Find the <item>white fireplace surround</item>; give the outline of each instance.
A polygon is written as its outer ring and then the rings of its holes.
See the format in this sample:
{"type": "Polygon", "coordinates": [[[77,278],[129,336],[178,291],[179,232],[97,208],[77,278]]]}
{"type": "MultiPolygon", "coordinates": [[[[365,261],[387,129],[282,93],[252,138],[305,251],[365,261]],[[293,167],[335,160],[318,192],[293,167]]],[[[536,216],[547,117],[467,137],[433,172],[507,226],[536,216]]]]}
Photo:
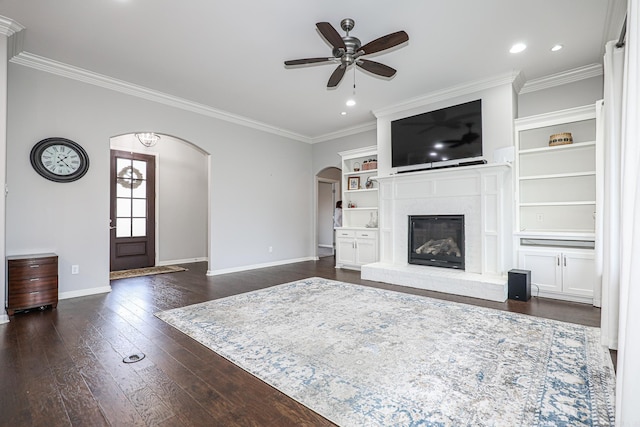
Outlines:
{"type": "Polygon", "coordinates": [[[362,266],[362,279],[377,281],[497,301],[505,301],[507,297],[507,273],[512,265],[512,188],[511,165],[504,163],[489,164],[442,169],[378,177],[380,200],[379,210],[380,262],[362,266]],[[413,215],[446,215],[465,215],[465,271],[452,269],[408,264],[408,216],[413,215]]]}

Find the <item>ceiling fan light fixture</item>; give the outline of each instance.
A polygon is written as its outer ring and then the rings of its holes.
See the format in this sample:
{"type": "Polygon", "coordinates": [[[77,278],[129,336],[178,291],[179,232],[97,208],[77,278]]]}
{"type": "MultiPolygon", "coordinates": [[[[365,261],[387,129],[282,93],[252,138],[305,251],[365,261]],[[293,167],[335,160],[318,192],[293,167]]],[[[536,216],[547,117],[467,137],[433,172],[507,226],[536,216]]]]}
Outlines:
{"type": "Polygon", "coordinates": [[[137,133],[135,134],[141,144],[147,147],[151,147],[156,145],[156,144],[160,138],[161,137],[153,132],[145,132],[143,133],[137,133]]]}
{"type": "Polygon", "coordinates": [[[527,46],[523,43],[517,43],[513,45],[510,50],[510,53],[519,53],[525,50],[527,46]]]}

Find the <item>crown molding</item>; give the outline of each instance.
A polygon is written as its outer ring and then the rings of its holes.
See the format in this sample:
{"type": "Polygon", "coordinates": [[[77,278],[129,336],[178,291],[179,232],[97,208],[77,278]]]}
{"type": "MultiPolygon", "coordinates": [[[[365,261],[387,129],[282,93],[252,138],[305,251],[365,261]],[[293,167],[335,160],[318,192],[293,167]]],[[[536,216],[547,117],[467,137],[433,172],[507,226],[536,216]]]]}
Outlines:
{"type": "Polygon", "coordinates": [[[225,121],[310,144],[312,142],[311,138],[237,115],[213,108],[209,106],[191,101],[103,75],[26,52],[21,52],[9,60],[10,62],[74,80],[86,83],[169,106],[225,121]]]}
{"type": "Polygon", "coordinates": [[[360,133],[377,129],[377,122],[373,121],[364,124],[349,128],[325,134],[315,137],[311,138],[311,144],[327,141],[360,133]]]}
{"type": "Polygon", "coordinates": [[[519,85],[522,78],[520,70],[507,73],[489,78],[474,81],[454,86],[427,94],[419,97],[413,98],[385,108],[374,110],[373,114],[378,118],[384,117],[411,109],[453,98],[508,84],[513,86],[514,82],[519,85]]]}
{"type": "Polygon", "coordinates": [[[0,16],[0,34],[5,35],[3,36],[9,37],[25,29],[25,27],[15,21],[12,20],[3,16],[0,16]]]}
{"type": "Polygon", "coordinates": [[[523,86],[519,93],[521,94],[528,93],[566,84],[575,82],[586,79],[603,75],[603,64],[591,64],[586,66],[577,68],[559,73],[528,81],[523,86]]]}

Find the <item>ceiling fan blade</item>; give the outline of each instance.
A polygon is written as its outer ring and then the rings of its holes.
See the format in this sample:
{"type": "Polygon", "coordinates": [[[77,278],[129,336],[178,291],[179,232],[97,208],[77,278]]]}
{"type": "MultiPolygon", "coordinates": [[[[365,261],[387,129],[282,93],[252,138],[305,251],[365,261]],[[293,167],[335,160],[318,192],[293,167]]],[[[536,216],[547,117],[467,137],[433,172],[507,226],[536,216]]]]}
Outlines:
{"type": "Polygon", "coordinates": [[[340,64],[334,71],[331,76],[328,82],[327,87],[330,88],[336,87],[342,79],[346,71],[346,67],[344,64],[340,64]]]}
{"type": "Polygon", "coordinates": [[[364,55],[376,53],[393,47],[394,47],[403,43],[409,40],[408,34],[404,31],[397,31],[399,32],[392,33],[374,40],[366,44],[359,49],[359,51],[364,51],[364,55]]]}
{"type": "Polygon", "coordinates": [[[285,66],[292,66],[309,64],[325,62],[333,62],[335,58],[331,57],[332,58],[322,57],[320,58],[312,58],[293,60],[289,60],[284,62],[285,66]]]}
{"type": "Polygon", "coordinates": [[[390,67],[380,63],[373,61],[363,59],[357,60],[357,66],[358,66],[371,73],[385,77],[394,77],[396,70],[390,67]]]}
{"type": "Polygon", "coordinates": [[[316,24],[317,28],[327,41],[335,48],[340,48],[346,51],[346,47],[342,38],[340,35],[330,23],[326,22],[320,22],[316,24]]]}

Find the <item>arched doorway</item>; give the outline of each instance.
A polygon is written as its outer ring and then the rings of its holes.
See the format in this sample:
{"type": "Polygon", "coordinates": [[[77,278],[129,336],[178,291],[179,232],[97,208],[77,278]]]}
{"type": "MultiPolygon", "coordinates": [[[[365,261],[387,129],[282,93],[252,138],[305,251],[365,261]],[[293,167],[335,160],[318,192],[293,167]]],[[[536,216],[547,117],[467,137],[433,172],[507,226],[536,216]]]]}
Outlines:
{"type": "MultiPolygon", "coordinates": [[[[148,211],[155,211],[155,222],[146,233],[155,235],[155,249],[153,254],[153,265],[167,265],[208,260],[209,242],[208,222],[209,218],[209,171],[210,155],[190,142],[168,135],[160,134],[160,139],[155,146],[146,147],[131,133],[110,138],[110,145],[112,152],[133,153],[135,157],[142,155],[149,157],[155,164],[155,197],[148,211]]],[[[118,213],[112,211],[112,226],[117,225],[118,214],[125,218],[129,211],[118,213]]],[[[117,234],[114,228],[112,235],[117,234]]]]}

